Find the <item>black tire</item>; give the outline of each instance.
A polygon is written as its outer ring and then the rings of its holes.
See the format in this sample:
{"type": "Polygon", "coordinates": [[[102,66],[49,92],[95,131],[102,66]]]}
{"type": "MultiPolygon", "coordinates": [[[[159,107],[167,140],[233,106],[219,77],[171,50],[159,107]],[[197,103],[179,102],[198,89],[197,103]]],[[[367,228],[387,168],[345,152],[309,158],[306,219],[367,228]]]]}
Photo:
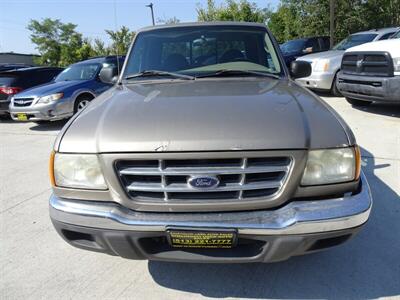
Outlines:
{"type": "Polygon", "coordinates": [[[359,107],[363,106],[366,107],[364,106],[368,106],[373,103],[370,101],[366,101],[360,100],[349,98],[346,97],[347,102],[351,104],[353,106],[361,106],[359,107]]]}
{"type": "Polygon", "coordinates": [[[91,97],[87,95],[82,95],[84,96],[79,96],[75,102],[74,107],[74,114],[75,114],[87,106],[92,99],[93,101],[93,97],[91,97]]]}
{"type": "Polygon", "coordinates": [[[331,94],[336,97],[343,97],[338,88],[337,87],[337,77],[335,74],[334,80],[332,84],[331,90],[331,94]]]}
{"type": "Polygon", "coordinates": [[[38,125],[44,125],[49,123],[51,121],[42,120],[38,120],[40,121],[34,121],[32,122],[38,125]]]}

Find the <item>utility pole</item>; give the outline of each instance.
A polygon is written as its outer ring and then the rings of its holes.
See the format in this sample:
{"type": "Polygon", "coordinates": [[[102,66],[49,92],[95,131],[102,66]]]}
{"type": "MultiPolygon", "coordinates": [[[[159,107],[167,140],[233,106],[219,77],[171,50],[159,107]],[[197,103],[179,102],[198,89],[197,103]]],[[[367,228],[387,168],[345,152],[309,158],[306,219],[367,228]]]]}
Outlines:
{"type": "Polygon", "coordinates": [[[148,6],[151,10],[152,21],[153,27],[155,25],[154,14],[153,7],[153,3],[148,4],[150,5],[146,5],[147,8],[148,6]]]}
{"type": "Polygon", "coordinates": [[[335,0],[330,0],[330,47],[332,48],[334,45],[334,21],[335,11],[334,13],[335,5],[335,0]]]}

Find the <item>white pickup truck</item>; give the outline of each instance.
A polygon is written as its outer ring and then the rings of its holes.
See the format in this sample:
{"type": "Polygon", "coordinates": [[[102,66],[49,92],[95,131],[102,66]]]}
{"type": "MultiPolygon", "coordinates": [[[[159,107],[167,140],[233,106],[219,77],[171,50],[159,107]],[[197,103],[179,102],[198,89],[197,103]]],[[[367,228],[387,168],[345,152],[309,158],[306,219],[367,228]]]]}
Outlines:
{"type": "Polygon", "coordinates": [[[368,43],[348,49],[345,53],[342,60],[341,69],[337,77],[337,86],[339,90],[349,103],[356,106],[366,106],[374,102],[400,103],[400,31],[394,35],[394,38],[387,40],[368,43]]]}

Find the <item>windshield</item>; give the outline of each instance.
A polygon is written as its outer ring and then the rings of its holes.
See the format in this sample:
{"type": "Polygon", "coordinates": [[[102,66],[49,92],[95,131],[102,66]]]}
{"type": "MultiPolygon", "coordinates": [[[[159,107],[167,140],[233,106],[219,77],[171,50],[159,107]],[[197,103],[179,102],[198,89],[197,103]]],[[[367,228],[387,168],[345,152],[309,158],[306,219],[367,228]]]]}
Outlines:
{"type": "Polygon", "coordinates": [[[400,31],[398,31],[390,38],[393,39],[400,39],[400,31]]]}
{"type": "Polygon", "coordinates": [[[377,36],[377,34],[353,34],[355,35],[350,35],[350,36],[343,40],[335,46],[334,45],[333,50],[346,50],[352,47],[353,47],[369,42],[373,41],[377,36]]]}
{"type": "MultiPolygon", "coordinates": [[[[263,28],[257,27],[231,26],[201,26],[197,27],[179,27],[155,30],[139,33],[136,39],[125,69],[124,78],[144,71],[153,70],[169,72],[193,76],[200,76],[221,70],[254,71],[276,74],[281,74],[282,70],[275,50],[269,35],[263,28]]],[[[147,80],[142,77],[134,77],[133,80],[147,80]]]]}
{"type": "Polygon", "coordinates": [[[303,39],[297,39],[299,40],[295,40],[289,41],[281,45],[281,51],[284,53],[289,53],[300,52],[304,49],[305,45],[305,40],[303,39]]]}
{"type": "Polygon", "coordinates": [[[89,80],[95,77],[101,65],[97,63],[92,63],[94,64],[78,64],[70,66],[58,75],[55,80],[57,82],[63,81],[82,80],[89,80]]]}

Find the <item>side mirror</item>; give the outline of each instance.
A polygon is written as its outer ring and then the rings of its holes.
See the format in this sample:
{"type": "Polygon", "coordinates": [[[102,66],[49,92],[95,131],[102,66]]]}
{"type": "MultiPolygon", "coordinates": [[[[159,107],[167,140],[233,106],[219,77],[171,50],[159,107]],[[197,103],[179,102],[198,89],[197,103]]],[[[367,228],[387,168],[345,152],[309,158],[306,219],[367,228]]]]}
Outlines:
{"type": "Polygon", "coordinates": [[[113,66],[109,66],[107,67],[103,67],[100,72],[99,74],[99,78],[101,82],[108,84],[115,84],[117,80],[117,67],[113,66]]]}
{"type": "Polygon", "coordinates": [[[311,64],[310,63],[305,61],[300,61],[296,60],[291,62],[290,69],[291,76],[295,79],[297,78],[301,78],[310,76],[312,72],[311,64]]]}

